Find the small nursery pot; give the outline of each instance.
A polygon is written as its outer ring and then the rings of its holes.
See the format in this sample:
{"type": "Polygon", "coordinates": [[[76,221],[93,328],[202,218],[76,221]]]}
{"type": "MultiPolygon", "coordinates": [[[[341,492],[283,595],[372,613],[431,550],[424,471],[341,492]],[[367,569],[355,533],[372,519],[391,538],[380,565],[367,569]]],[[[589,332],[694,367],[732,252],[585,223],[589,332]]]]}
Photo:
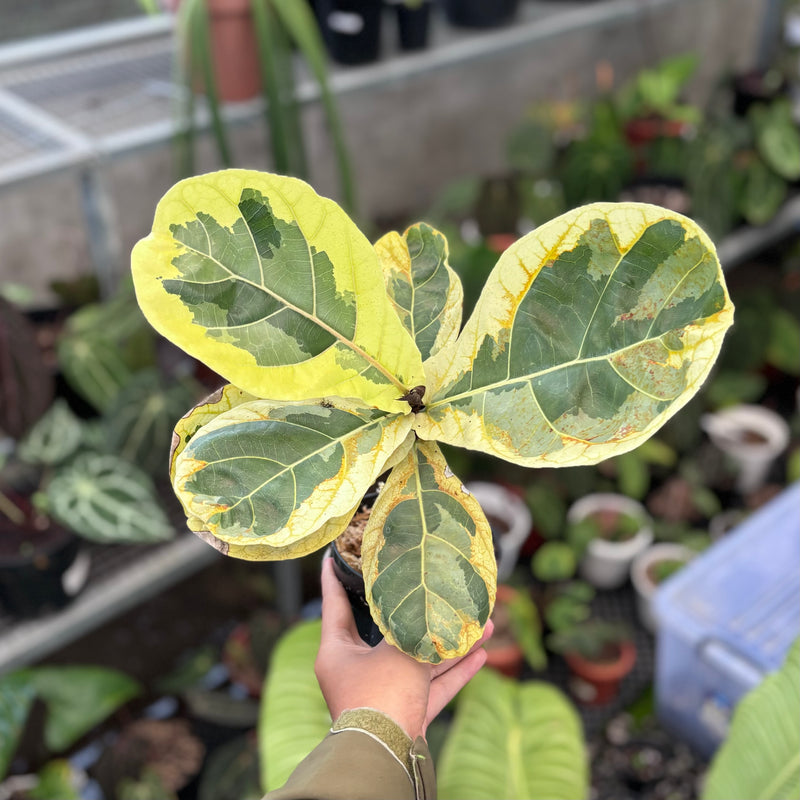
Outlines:
{"type": "MultiPolygon", "coordinates": [[[[330,546],[329,551],[333,559],[334,572],[348,595],[359,635],[369,646],[375,646],[383,639],[383,635],[377,625],[372,618],[366,598],[364,577],[361,572],[353,568],[342,556],[337,547],[337,543],[335,539],[330,546]]],[[[373,506],[378,495],[378,489],[373,489],[366,494],[362,503],[361,510],[369,509],[373,506]]]]}
{"type": "Polygon", "coordinates": [[[619,646],[619,655],[614,661],[602,662],[592,662],[573,652],[564,653],[564,658],[573,674],[570,683],[570,688],[577,700],[586,705],[597,706],[607,704],[617,695],[620,682],[632,670],[636,660],[636,650],[632,641],[624,641],[619,646]]]}
{"type": "Polygon", "coordinates": [[[701,425],[713,443],[735,463],[737,468],[736,489],[742,494],[748,494],[760,488],[766,482],[773,462],[787,449],[790,439],[790,430],[784,419],[777,413],[757,405],[740,404],[717,412],[703,415],[701,425]]]}
{"type": "Polygon", "coordinates": [[[593,514],[603,511],[610,511],[631,516],[641,520],[641,526],[634,536],[624,541],[616,542],[597,537],[590,541],[579,565],[580,575],[598,589],[615,589],[623,585],[629,577],[630,566],[634,558],[652,543],[653,534],[650,518],[642,504],[626,496],[612,493],[597,493],[588,495],[575,502],[570,508],[567,515],[567,523],[577,523],[593,514]]]}
{"type": "Polygon", "coordinates": [[[492,527],[499,551],[497,562],[498,572],[497,577],[498,583],[508,579],[516,565],[521,547],[530,534],[533,522],[531,512],[523,500],[500,484],[476,481],[467,483],[466,488],[476,499],[486,514],[492,527]]]}
{"type": "Polygon", "coordinates": [[[679,561],[687,564],[696,554],[694,551],[680,544],[664,542],[655,544],[640,553],[634,560],[631,567],[631,580],[636,591],[637,609],[641,623],[649,632],[656,633],[657,625],[652,608],[652,599],[660,585],[652,578],[651,569],[657,563],[667,561],[679,561]]]}
{"type": "Polygon", "coordinates": [[[5,611],[20,618],[31,617],[63,608],[83,586],[88,575],[86,560],[88,556],[80,557],[80,541],[76,535],[51,521],[48,528],[34,535],[42,537],[31,552],[19,552],[19,532],[13,529],[6,530],[0,524],[0,607],[5,611]]]}
{"type": "Polygon", "coordinates": [[[380,57],[381,35],[382,3],[378,0],[317,0],[315,5],[322,34],[330,55],[338,63],[352,65],[376,61],[380,57]]]}
{"type": "Polygon", "coordinates": [[[334,571],[345,590],[349,598],[358,633],[365,642],[371,646],[375,646],[383,639],[383,635],[371,616],[365,593],[365,586],[363,576],[347,564],[338,551],[334,540],[331,544],[330,550],[333,560],[334,571]]]}

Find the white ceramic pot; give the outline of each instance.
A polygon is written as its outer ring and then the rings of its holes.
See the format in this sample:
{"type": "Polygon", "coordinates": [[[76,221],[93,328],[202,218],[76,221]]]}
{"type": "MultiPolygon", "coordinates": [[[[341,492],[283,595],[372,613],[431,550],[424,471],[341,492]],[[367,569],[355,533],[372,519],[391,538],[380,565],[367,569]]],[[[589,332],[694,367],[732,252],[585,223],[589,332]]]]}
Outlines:
{"type": "Polygon", "coordinates": [[[713,443],[735,463],[737,468],[736,489],[744,495],[759,489],[766,480],[773,461],[787,449],[790,438],[789,426],[779,414],[757,405],[741,404],[702,416],[701,425],[713,443]],[[748,434],[754,434],[760,441],[751,441],[748,434]]]}
{"type": "Polygon", "coordinates": [[[634,558],[651,544],[653,538],[652,523],[649,515],[643,505],[637,501],[624,495],[609,493],[597,493],[588,495],[575,502],[570,508],[567,515],[567,523],[576,523],[597,512],[607,510],[614,511],[632,516],[641,520],[641,527],[633,537],[624,541],[615,542],[596,537],[590,541],[579,565],[580,575],[598,589],[613,589],[622,586],[629,577],[630,566],[634,558]]]}
{"type": "Polygon", "coordinates": [[[517,562],[520,550],[530,533],[532,526],[532,515],[524,501],[508,489],[496,483],[475,481],[466,484],[467,490],[475,497],[487,516],[496,518],[504,522],[507,529],[499,538],[498,582],[503,582],[509,578],[517,562]]]}
{"type": "Polygon", "coordinates": [[[655,617],[652,610],[652,602],[653,596],[661,584],[654,583],[648,573],[651,566],[656,563],[663,561],[682,561],[687,563],[696,555],[694,551],[680,544],[663,542],[655,544],[642,551],[632,562],[630,575],[636,594],[637,609],[641,623],[654,634],[657,626],[655,617]]]}

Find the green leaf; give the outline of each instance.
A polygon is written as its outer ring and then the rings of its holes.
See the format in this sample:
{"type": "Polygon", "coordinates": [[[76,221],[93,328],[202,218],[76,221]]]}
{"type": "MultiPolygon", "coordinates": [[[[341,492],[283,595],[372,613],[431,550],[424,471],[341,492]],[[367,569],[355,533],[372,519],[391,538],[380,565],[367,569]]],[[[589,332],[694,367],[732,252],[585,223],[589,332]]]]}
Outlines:
{"type": "Polygon", "coordinates": [[[786,182],[760,159],[756,159],[750,163],[745,173],[744,185],[739,201],[740,210],[745,219],[749,224],[757,226],[766,224],[773,218],[785,200],[787,193],[786,182]]]}
{"type": "MultiPolygon", "coordinates": [[[[335,399],[284,404],[266,400],[245,401],[210,419],[185,442],[173,461],[173,486],[186,511],[190,527],[227,554],[257,561],[305,555],[325,545],[343,531],[367,490],[394,457],[401,457],[410,445],[411,414],[393,415],[352,400],[335,399]]],[[[233,389],[215,401],[202,403],[198,412],[202,420],[234,401],[233,389]]]]}
{"type": "Polygon", "coordinates": [[[564,466],[590,464],[637,447],[688,401],[708,375],[732,318],[732,308],[712,242],[691,220],[653,206],[633,203],[611,204],[598,203],[575,210],[530,233],[506,250],[488,279],[477,306],[454,346],[445,348],[426,363],[427,409],[414,417],[418,436],[466,446],[527,466],[564,466]]]}
{"type": "Polygon", "coordinates": [[[25,672],[13,672],[0,677],[0,783],[7,771],[17,746],[35,695],[35,691],[25,672]]]}
{"type": "Polygon", "coordinates": [[[387,640],[418,660],[433,663],[465,654],[479,638],[493,607],[496,583],[496,567],[490,526],[479,504],[450,470],[436,444],[419,442],[391,472],[372,510],[362,541],[362,563],[366,592],[372,615],[387,640]]]}
{"type": "Polygon", "coordinates": [[[28,433],[20,444],[18,453],[21,459],[29,463],[52,466],[62,463],[77,451],[83,440],[83,423],[72,411],[65,399],[57,398],[45,414],[28,433]]]}
{"type": "Polygon", "coordinates": [[[767,351],[767,358],[770,364],[792,375],[800,375],[800,323],[794,315],[786,309],[778,308],[773,308],[770,313],[771,330],[767,351]]]}
{"type": "Polygon", "coordinates": [[[150,477],[138,467],[116,456],[93,453],[82,453],[59,471],[45,489],[49,513],[62,524],[84,538],[105,543],[152,543],[172,539],[176,531],[165,515],[150,477]]]}
{"type": "Polygon", "coordinates": [[[459,276],[449,267],[447,243],[443,235],[423,222],[408,228],[402,236],[395,231],[387,234],[374,245],[383,269],[386,288],[398,316],[414,339],[424,360],[455,340],[461,327],[461,314],[463,302],[463,290],[459,276]]]}
{"type": "Polygon", "coordinates": [[[459,696],[455,719],[438,765],[438,795],[441,800],[521,800],[533,798],[552,800],[583,800],[588,794],[588,769],[580,719],[573,706],[559,690],[547,683],[514,681],[484,668],[472,679],[459,696]]]}
{"type": "Polygon", "coordinates": [[[58,759],[49,762],[37,773],[38,783],[24,796],[30,800],[82,800],[78,788],[78,778],[68,760],[64,759],[58,759]]]}
{"type": "Polygon", "coordinates": [[[320,621],[309,621],[295,626],[276,645],[265,683],[258,730],[262,788],[267,792],[282,786],[295,768],[328,733],[331,723],[331,718],[314,673],[314,663],[320,642],[321,626],[320,621]]]}
{"type": "Polygon", "coordinates": [[[774,101],[769,107],[756,106],[750,111],[756,131],[756,142],[759,152],[768,166],[786,180],[795,180],[800,177],[800,134],[793,116],[791,103],[787,100],[774,101]]]}
{"type": "Polygon", "coordinates": [[[522,649],[526,660],[533,670],[538,671],[546,669],[547,665],[547,655],[542,642],[542,625],[536,604],[527,592],[520,591],[514,593],[508,604],[511,625],[515,638],[522,649]]]}
{"type": "Polygon", "coordinates": [[[409,408],[397,399],[425,381],[419,351],[390,304],[375,250],[341,209],[297,179],[241,170],[229,170],[185,180],[173,187],[158,204],[152,233],[135,246],[131,260],[138,301],[153,327],[241,389],[261,397],[290,401],[335,395],[358,398],[389,411],[406,412],[409,408]]]}
{"type": "Polygon", "coordinates": [[[548,541],[539,547],[533,557],[531,565],[534,576],[541,581],[560,581],[569,579],[574,575],[577,565],[575,553],[572,547],[564,541],[548,541]]]}
{"type": "Polygon", "coordinates": [[[53,666],[49,667],[37,667],[22,671],[33,686],[37,696],[42,699],[46,707],[44,738],[48,749],[54,752],[61,752],[70,746],[121,706],[139,694],[142,689],[137,682],[123,673],[115,670],[91,666],[53,666]]]}
{"type": "Polygon", "coordinates": [[[790,649],[783,666],[776,672],[766,677],[761,684],[742,698],[735,709],[727,738],[713,758],[702,795],[703,800],[729,800],[734,797],[745,797],[749,800],[787,800],[800,797],[800,677],[800,640],[796,640],[790,649]]]}
{"type": "Polygon", "coordinates": [[[161,477],[168,467],[171,435],[174,424],[197,399],[200,394],[194,381],[184,380],[169,382],[156,369],[146,369],[135,375],[111,405],[105,416],[106,447],[126,460],[137,465],[153,476],[161,477]]]}
{"type": "Polygon", "coordinates": [[[57,348],[58,362],[67,382],[98,411],[103,412],[107,409],[131,377],[132,371],[126,363],[121,345],[98,332],[76,335],[67,335],[58,342],[57,348]]]}

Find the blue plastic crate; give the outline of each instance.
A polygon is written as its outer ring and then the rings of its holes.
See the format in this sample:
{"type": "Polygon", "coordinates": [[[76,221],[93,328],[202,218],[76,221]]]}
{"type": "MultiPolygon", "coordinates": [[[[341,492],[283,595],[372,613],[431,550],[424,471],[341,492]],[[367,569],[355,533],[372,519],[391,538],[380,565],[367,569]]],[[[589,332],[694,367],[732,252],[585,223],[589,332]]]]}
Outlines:
{"type": "Polygon", "coordinates": [[[780,665],[790,645],[800,634],[800,483],[793,484],[668,580],[655,595],[654,610],[658,624],[655,683],[656,705],[659,721],[706,757],[711,755],[726,735],[731,713],[740,698],[780,665]]]}

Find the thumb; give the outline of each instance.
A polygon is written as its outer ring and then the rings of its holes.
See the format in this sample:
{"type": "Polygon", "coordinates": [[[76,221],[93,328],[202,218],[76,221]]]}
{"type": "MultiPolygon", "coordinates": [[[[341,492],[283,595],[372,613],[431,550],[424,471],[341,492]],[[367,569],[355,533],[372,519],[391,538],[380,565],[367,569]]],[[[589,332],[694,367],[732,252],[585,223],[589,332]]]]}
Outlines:
{"type": "Polygon", "coordinates": [[[328,556],[323,560],[321,576],[322,600],[322,628],[321,637],[322,643],[333,638],[341,638],[350,639],[355,643],[361,643],[355,623],[349,599],[345,590],[334,572],[332,557],[328,556]]]}

